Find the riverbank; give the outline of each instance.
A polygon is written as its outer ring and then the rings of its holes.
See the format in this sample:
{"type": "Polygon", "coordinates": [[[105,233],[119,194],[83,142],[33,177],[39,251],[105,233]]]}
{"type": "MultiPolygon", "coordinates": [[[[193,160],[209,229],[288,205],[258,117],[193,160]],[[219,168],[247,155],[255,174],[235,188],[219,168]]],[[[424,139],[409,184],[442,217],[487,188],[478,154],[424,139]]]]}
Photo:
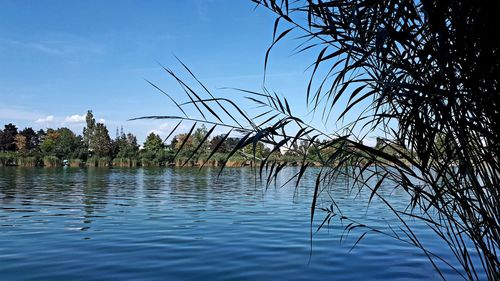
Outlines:
{"type": "MultiPolygon", "coordinates": [[[[132,158],[120,157],[112,159],[109,157],[92,157],[85,160],[81,159],[63,159],[53,156],[23,156],[16,153],[0,153],[0,167],[47,167],[49,168],[67,166],[72,167],[119,167],[124,168],[147,167],[220,167],[224,166],[229,167],[239,167],[260,166],[263,160],[246,155],[234,155],[228,158],[228,154],[224,153],[216,153],[207,160],[209,155],[202,154],[192,158],[184,157],[171,157],[158,159],[153,157],[136,157],[132,158]]],[[[302,157],[288,156],[282,156],[280,157],[271,157],[267,160],[269,165],[284,166],[301,166],[304,160],[302,157]]],[[[313,166],[317,167],[326,166],[320,160],[312,158],[306,160],[309,166],[313,166]]],[[[373,161],[358,158],[352,166],[363,166],[373,161]]],[[[335,161],[325,164],[329,166],[339,164],[335,161]]],[[[400,159],[409,165],[411,164],[404,159],[400,159]]],[[[384,165],[382,162],[377,165],[384,165]]]]}
{"type": "MultiPolygon", "coordinates": [[[[50,168],[67,166],[70,167],[79,167],[83,168],[88,167],[107,167],[128,168],[151,167],[223,167],[249,167],[261,165],[261,161],[245,160],[229,160],[224,164],[224,160],[203,160],[189,161],[181,160],[165,163],[160,163],[152,161],[142,161],[134,159],[123,159],[110,161],[105,159],[98,159],[87,162],[77,159],[70,160],[64,165],[62,161],[53,159],[47,159],[44,161],[38,162],[32,159],[25,159],[21,158],[13,162],[6,163],[0,162],[0,167],[31,167],[50,168]]],[[[289,166],[299,166],[302,164],[298,161],[294,161],[290,162],[284,161],[278,161],[277,164],[289,166]]],[[[312,162],[308,165],[319,167],[323,165],[319,162],[312,162]]]]}

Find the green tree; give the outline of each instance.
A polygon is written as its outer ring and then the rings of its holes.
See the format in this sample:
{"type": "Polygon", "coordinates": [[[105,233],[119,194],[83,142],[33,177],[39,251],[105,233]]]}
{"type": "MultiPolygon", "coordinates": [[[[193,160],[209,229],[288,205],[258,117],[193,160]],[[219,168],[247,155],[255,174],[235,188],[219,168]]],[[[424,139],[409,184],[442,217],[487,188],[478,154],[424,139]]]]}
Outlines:
{"type": "Polygon", "coordinates": [[[165,147],[161,138],[161,137],[153,132],[151,132],[147,137],[143,144],[143,148],[140,152],[141,158],[141,162],[143,166],[154,165],[163,165],[170,160],[167,154],[170,154],[171,152],[164,149],[165,147]]]}
{"type": "Polygon", "coordinates": [[[26,154],[29,152],[27,139],[24,135],[20,134],[17,134],[15,137],[15,143],[16,149],[21,155],[25,155],[26,154]]]}
{"type": "Polygon", "coordinates": [[[125,158],[134,158],[139,150],[139,146],[137,143],[137,138],[133,134],[129,133],[125,134],[122,127],[120,132],[115,139],[112,145],[113,149],[112,157],[125,158]]]}
{"type": "Polygon", "coordinates": [[[46,134],[45,130],[41,129],[39,129],[36,133],[38,140],[38,144],[40,145],[43,141],[46,135],[46,134]]]}
{"type": "Polygon", "coordinates": [[[205,125],[203,123],[202,126],[196,129],[193,134],[192,137],[193,141],[193,145],[196,147],[202,142],[205,136],[208,132],[208,131],[205,125]]]}
{"type": "Polygon", "coordinates": [[[221,153],[229,153],[236,146],[240,139],[235,137],[228,137],[224,140],[225,133],[224,134],[214,136],[210,141],[209,146],[209,150],[214,150],[218,145],[218,147],[217,151],[221,153]],[[219,143],[222,142],[221,144],[219,143]]]}
{"type": "Polygon", "coordinates": [[[254,151],[255,153],[255,157],[260,158],[267,156],[266,153],[267,152],[266,147],[263,142],[258,141],[255,145],[255,149],[254,150],[253,144],[245,147],[242,150],[245,156],[254,156],[254,151]]]}
{"type": "Polygon", "coordinates": [[[111,150],[111,139],[109,135],[108,129],[106,127],[103,123],[96,123],[93,129],[93,133],[90,138],[89,149],[92,153],[92,155],[100,157],[105,157],[110,156],[111,150]]]}
{"type": "Polygon", "coordinates": [[[86,126],[83,130],[83,139],[85,146],[89,148],[94,145],[95,140],[94,135],[95,135],[96,123],[95,119],[91,110],[88,110],[87,114],[86,115],[86,126]]]}
{"type": "Polygon", "coordinates": [[[147,136],[147,137],[143,145],[143,149],[148,152],[151,152],[156,153],[163,149],[164,147],[163,141],[162,140],[160,136],[152,132],[147,136]]]}
{"type": "Polygon", "coordinates": [[[55,156],[61,159],[66,159],[73,158],[75,152],[82,146],[81,142],[82,142],[81,138],[75,135],[70,129],[64,127],[56,130],[52,129],[48,129],[45,137],[43,141],[40,146],[41,151],[46,155],[55,156]]]}
{"type": "Polygon", "coordinates": [[[37,150],[40,144],[40,138],[38,134],[30,127],[26,128],[22,129],[24,130],[19,131],[19,135],[21,135],[25,137],[26,139],[26,148],[28,151],[32,151],[37,150]]]}
{"type": "Polygon", "coordinates": [[[4,125],[4,131],[0,130],[0,151],[15,151],[16,147],[15,142],[15,136],[17,135],[18,131],[16,126],[11,123],[4,125]]]}
{"type": "Polygon", "coordinates": [[[127,143],[127,144],[133,148],[133,150],[137,151],[139,148],[138,142],[137,141],[137,137],[131,133],[127,133],[126,137],[127,143]]]}

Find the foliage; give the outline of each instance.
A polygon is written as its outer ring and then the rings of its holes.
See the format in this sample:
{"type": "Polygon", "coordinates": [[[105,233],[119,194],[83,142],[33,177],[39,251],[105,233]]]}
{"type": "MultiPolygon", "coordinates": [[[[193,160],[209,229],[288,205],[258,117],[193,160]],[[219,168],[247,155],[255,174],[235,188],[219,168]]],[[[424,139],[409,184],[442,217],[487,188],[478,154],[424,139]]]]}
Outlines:
{"type": "MultiPolygon", "coordinates": [[[[261,175],[265,170],[271,180],[282,168],[282,163],[269,160],[283,148],[296,154],[295,143],[305,141],[300,153],[303,159],[300,170],[295,176],[297,185],[312,159],[317,158],[323,166],[317,176],[311,207],[311,225],[316,211],[318,194],[328,191],[328,183],[340,175],[347,177],[354,188],[362,187],[371,191],[371,198],[378,197],[397,215],[403,226],[404,238],[395,233],[385,233],[420,248],[441,275],[442,270],[435,261],[447,262],[426,249],[406,220],[421,219],[444,240],[464,270],[455,269],[466,279],[477,280],[483,270],[489,280],[500,280],[500,264],[497,254],[500,245],[499,158],[500,120],[498,83],[500,76],[500,49],[494,38],[496,10],[492,2],[456,1],[312,1],[254,0],[258,4],[276,13],[272,44],[266,54],[264,72],[272,49],[281,40],[294,32],[300,33],[299,38],[304,40],[297,48],[298,52],[314,52],[310,81],[304,95],[311,112],[319,112],[324,122],[335,122],[341,129],[332,134],[313,127],[292,113],[287,100],[264,88],[262,92],[240,90],[264,111],[252,117],[230,99],[215,97],[181,61],[186,71],[201,86],[202,91],[196,91],[169,69],[164,68],[190,97],[186,102],[173,101],[182,114],[165,116],[148,116],[142,118],[169,119],[212,124],[205,138],[217,127],[228,128],[228,133],[213,146],[212,157],[234,130],[244,135],[226,157],[225,162],[238,151],[250,146],[254,152],[259,140],[273,147],[260,166],[261,175]],[[410,194],[407,210],[395,210],[378,191],[383,183],[410,194]],[[387,140],[377,149],[362,144],[366,133],[380,131],[387,140]],[[200,117],[190,117],[185,114],[187,107],[196,110],[200,117]],[[375,177],[377,184],[369,184],[375,177]]],[[[327,208],[325,223],[338,214],[342,221],[350,220],[340,207],[336,210],[327,208]]],[[[379,231],[352,220],[347,228],[357,227],[368,231],[379,231]]],[[[195,123],[183,140],[191,138],[195,123]]],[[[185,142],[177,142],[178,149],[183,150],[185,142]]]]}
{"type": "Polygon", "coordinates": [[[111,162],[111,159],[108,157],[99,157],[97,161],[97,166],[100,167],[106,167],[110,166],[111,162]]]}
{"type": "Polygon", "coordinates": [[[159,151],[156,158],[160,164],[161,165],[168,165],[168,164],[173,162],[174,160],[175,153],[171,150],[163,149],[159,151]]]}
{"type": "Polygon", "coordinates": [[[114,158],[113,161],[113,166],[118,167],[135,167],[139,164],[138,163],[137,159],[133,158],[114,158]]]}
{"type": "Polygon", "coordinates": [[[10,123],[4,126],[4,130],[0,130],[0,151],[15,151],[16,148],[15,143],[15,137],[17,134],[17,127],[10,123]]]}
{"type": "Polygon", "coordinates": [[[194,149],[193,140],[192,136],[185,133],[182,133],[177,135],[172,139],[171,146],[179,157],[187,158],[191,154],[194,149]]]}
{"type": "Polygon", "coordinates": [[[17,156],[14,152],[2,152],[4,153],[0,153],[0,167],[3,167],[16,164],[17,156]]]}
{"type": "Polygon", "coordinates": [[[236,146],[239,141],[239,138],[233,137],[228,137],[228,138],[224,140],[224,134],[220,134],[222,135],[217,135],[213,137],[210,141],[210,150],[213,150],[218,147],[218,151],[221,153],[228,153],[236,146]]]}
{"type": "Polygon", "coordinates": [[[160,166],[160,164],[156,159],[152,158],[141,158],[141,166],[146,167],[156,167],[160,166]]]}
{"type": "Polygon", "coordinates": [[[147,137],[143,145],[143,149],[140,154],[141,156],[141,164],[144,166],[156,166],[165,165],[169,163],[169,162],[173,160],[173,153],[169,150],[167,151],[160,136],[152,132],[147,136],[147,137]]]}
{"type": "Polygon", "coordinates": [[[81,137],[76,136],[70,129],[62,127],[56,130],[52,129],[48,129],[45,137],[43,141],[40,146],[41,151],[46,155],[50,155],[58,157],[60,159],[66,159],[73,158],[74,153],[79,150],[82,145],[81,137]]]}
{"type": "Polygon", "coordinates": [[[83,130],[83,141],[86,147],[90,148],[91,147],[93,142],[94,142],[94,133],[96,125],[96,123],[95,119],[91,110],[88,110],[87,114],[86,115],[86,126],[83,130]]]}
{"type": "Polygon", "coordinates": [[[61,166],[61,161],[58,157],[54,156],[46,156],[44,157],[43,158],[43,165],[46,167],[57,167],[61,166]]]}
{"type": "Polygon", "coordinates": [[[149,150],[143,149],[140,154],[141,158],[140,158],[142,166],[165,166],[174,161],[174,152],[170,150],[164,149],[163,148],[155,152],[149,150]]]}
{"type": "Polygon", "coordinates": [[[97,123],[90,138],[89,150],[92,151],[93,155],[101,157],[106,157],[110,155],[111,149],[111,139],[108,130],[105,125],[101,123],[97,123]]]}
{"type": "Polygon", "coordinates": [[[16,150],[23,154],[26,154],[28,151],[28,146],[27,139],[24,135],[20,134],[18,134],[14,137],[14,141],[16,148],[16,150]]]}
{"type": "Polygon", "coordinates": [[[269,155],[270,154],[270,150],[269,148],[265,146],[263,142],[258,141],[255,145],[255,148],[251,146],[244,147],[241,151],[242,154],[250,158],[251,158],[255,157],[260,159],[269,155]]]}
{"type": "Polygon", "coordinates": [[[40,137],[32,128],[28,127],[29,128],[24,128],[23,130],[19,131],[19,135],[24,136],[26,140],[26,149],[30,152],[32,152],[37,149],[40,144],[40,137]]]}
{"type": "Polygon", "coordinates": [[[98,167],[99,163],[99,157],[95,156],[92,156],[88,158],[87,159],[86,163],[88,167],[98,167]]]}
{"type": "Polygon", "coordinates": [[[27,167],[34,167],[38,165],[40,160],[38,157],[32,156],[29,156],[25,157],[17,157],[16,163],[18,166],[27,167]]]}
{"type": "Polygon", "coordinates": [[[163,149],[164,145],[162,140],[159,135],[155,134],[156,133],[151,132],[147,137],[144,143],[143,148],[145,150],[152,153],[156,153],[162,149],[163,149]]]}
{"type": "Polygon", "coordinates": [[[82,167],[84,163],[82,160],[77,158],[78,159],[70,159],[69,161],[69,165],[72,167],[82,167]]]}
{"type": "Polygon", "coordinates": [[[139,146],[137,142],[137,138],[133,134],[129,133],[125,134],[122,127],[120,134],[117,134],[116,138],[112,143],[112,152],[111,154],[112,158],[135,158],[139,150],[139,146]]]}
{"type": "MultiPolygon", "coordinates": [[[[92,166],[100,165],[108,166],[112,161],[109,159],[120,158],[126,158],[134,167],[137,163],[139,148],[136,137],[130,133],[125,134],[122,129],[115,140],[111,141],[106,126],[100,123],[96,123],[91,110],[89,110],[86,117],[87,125],[83,131],[83,136],[77,135],[67,128],[60,128],[35,131],[29,127],[18,132],[16,126],[10,123],[5,126],[5,130],[0,130],[0,141],[4,141],[0,147],[0,166],[10,165],[27,166],[34,166],[43,165],[45,160],[46,166],[59,166],[62,162],[54,160],[54,156],[60,160],[67,160],[71,159],[70,164],[73,166],[82,166],[86,161],[92,166]]],[[[161,152],[157,155],[161,162],[173,157],[166,152],[161,152]]]]}
{"type": "Polygon", "coordinates": [[[90,167],[109,167],[112,162],[110,158],[108,157],[91,156],[91,157],[87,159],[87,166],[90,167]]]}
{"type": "Polygon", "coordinates": [[[83,130],[83,143],[88,149],[91,155],[94,155],[100,157],[106,157],[111,155],[112,149],[112,143],[107,127],[102,123],[96,123],[96,121],[91,110],[88,110],[86,117],[86,126],[83,130]]]}

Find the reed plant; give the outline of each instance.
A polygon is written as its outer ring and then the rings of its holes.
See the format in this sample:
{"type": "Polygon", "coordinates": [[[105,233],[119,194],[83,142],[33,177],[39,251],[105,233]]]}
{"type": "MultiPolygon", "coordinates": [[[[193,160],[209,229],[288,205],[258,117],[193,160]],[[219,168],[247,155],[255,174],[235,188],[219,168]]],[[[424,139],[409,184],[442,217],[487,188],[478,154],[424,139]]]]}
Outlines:
{"type": "MultiPolygon", "coordinates": [[[[322,165],[317,173],[311,205],[311,227],[316,213],[319,194],[326,192],[332,181],[342,175],[354,189],[362,188],[370,192],[370,201],[378,197],[400,220],[404,235],[386,233],[420,248],[440,275],[445,278],[440,264],[452,265],[425,247],[408,222],[415,219],[427,224],[449,247],[462,268],[453,268],[466,280],[478,280],[485,276],[489,280],[500,280],[500,262],[497,254],[500,249],[500,160],[500,116],[499,105],[500,54],[499,45],[493,37],[496,32],[496,8],[489,1],[373,1],[365,0],[311,1],[255,0],[258,5],[276,14],[272,43],[265,56],[264,73],[273,49],[282,40],[294,34],[301,40],[297,48],[298,53],[312,53],[311,75],[304,97],[311,112],[321,116],[323,122],[336,124],[339,129],[334,132],[325,132],[293,114],[287,99],[265,88],[259,92],[235,89],[257,104],[262,111],[252,116],[232,100],[216,96],[201,83],[189,68],[179,61],[198,88],[164,66],[165,71],[179,84],[189,98],[185,102],[174,99],[156,85],[151,84],[170,98],[179,109],[179,115],[140,117],[154,119],[177,119],[179,123],[187,121],[193,123],[185,139],[189,138],[199,123],[212,125],[202,142],[207,140],[215,128],[227,128],[227,133],[220,143],[236,132],[243,134],[239,142],[223,161],[222,170],[233,155],[246,147],[252,147],[254,156],[257,141],[272,147],[271,153],[260,162],[260,175],[269,185],[287,163],[272,158],[284,148],[293,150],[297,142],[304,142],[307,149],[296,151],[301,157],[300,168],[293,178],[297,186],[308,168],[318,163],[322,165]],[[406,210],[396,210],[379,189],[384,185],[406,192],[409,196],[406,210]],[[369,147],[362,142],[366,136],[376,131],[385,140],[382,148],[369,147]],[[187,107],[197,111],[199,118],[186,115],[187,107]]],[[[326,223],[335,217],[342,221],[350,221],[349,215],[332,199],[332,208],[323,208],[326,223]]],[[[369,232],[382,232],[352,219],[346,229],[365,229],[358,242],[369,232]]],[[[217,145],[206,159],[211,159],[219,149],[217,145]]]]}
{"type": "Polygon", "coordinates": [[[118,157],[114,159],[113,160],[113,166],[116,167],[132,167],[132,162],[130,158],[118,157]]]}
{"type": "Polygon", "coordinates": [[[4,166],[14,165],[16,162],[18,157],[15,153],[11,152],[0,152],[0,167],[6,167],[4,166]]]}
{"type": "Polygon", "coordinates": [[[26,156],[24,157],[18,157],[16,161],[18,166],[27,167],[34,167],[38,165],[39,161],[39,160],[37,157],[33,156],[26,156]]]}
{"type": "Polygon", "coordinates": [[[44,157],[43,158],[43,165],[46,167],[59,167],[62,165],[61,161],[58,157],[54,156],[46,156],[44,157]]]}
{"type": "Polygon", "coordinates": [[[91,157],[89,157],[86,162],[86,166],[89,167],[98,167],[99,165],[99,157],[93,156],[91,157]]]}
{"type": "Polygon", "coordinates": [[[141,158],[141,160],[140,162],[142,167],[158,167],[160,166],[160,162],[154,159],[145,158],[141,158]]]}
{"type": "Polygon", "coordinates": [[[72,167],[83,167],[84,163],[81,159],[70,159],[69,162],[69,166],[72,167]]]}
{"type": "Polygon", "coordinates": [[[100,167],[109,167],[112,165],[110,165],[111,163],[111,159],[108,157],[99,157],[97,161],[97,166],[100,167]]]}

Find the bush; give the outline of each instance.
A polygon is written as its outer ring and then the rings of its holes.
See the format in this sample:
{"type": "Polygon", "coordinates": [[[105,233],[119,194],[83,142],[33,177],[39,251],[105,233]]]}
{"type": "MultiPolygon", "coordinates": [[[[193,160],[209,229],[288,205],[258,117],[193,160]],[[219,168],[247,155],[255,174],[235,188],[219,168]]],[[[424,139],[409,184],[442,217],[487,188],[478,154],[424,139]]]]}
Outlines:
{"type": "Polygon", "coordinates": [[[142,158],[141,161],[141,166],[146,167],[156,167],[160,166],[160,163],[156,160],[153,159],[153,160],[146,158],[142,158]]]}
{"type": "Polygon", "coordinates": [[[6,166],[15,165],[17,159],[17,155],[15,153],[11,152],[4,152],[0,153],[0,166],[2,167],[6,166]]]}
{"type": "Polygon", "coordinates": [[[83,161],[79,159],[71,159],[69,162],[69,166],[72,167],[82,167],[83,165],[83,161]]]}
{"type": "Polygon", "coordinates": [[[113,161],[113,166],[118,167],[135,167],[139,164],[138,163],[137,159],[133,158],[122,157],[118,158],[115,158],[113,161]]]}
{"type": "Polygon", "coordinates": [[[98,167],[107,167],[111,166],[110,163],[111,163],[111,159],[108,157],[100,157],[98,160],[98,167]]]}
{"type": "Polygon", "coordinates": [[[35,167],[39,161],[40,160],[36,157],[32,156],[29,156],[25,157],[19,157],[16,162],[18,166],[29,167],[35,167]]]}
{"type": "Polygon", "coordinates": [[[57,167],[61,166],[61,160],[55,156],[47,156],[43,157],[43,165],[46,167],[57,167]]]}
{"type": "Polygon", "coordinates": [[[99,158],[94,156],[89,158],[88,157],[86,164],[87,167],[96,167],[98,166],[99,158]]]}

